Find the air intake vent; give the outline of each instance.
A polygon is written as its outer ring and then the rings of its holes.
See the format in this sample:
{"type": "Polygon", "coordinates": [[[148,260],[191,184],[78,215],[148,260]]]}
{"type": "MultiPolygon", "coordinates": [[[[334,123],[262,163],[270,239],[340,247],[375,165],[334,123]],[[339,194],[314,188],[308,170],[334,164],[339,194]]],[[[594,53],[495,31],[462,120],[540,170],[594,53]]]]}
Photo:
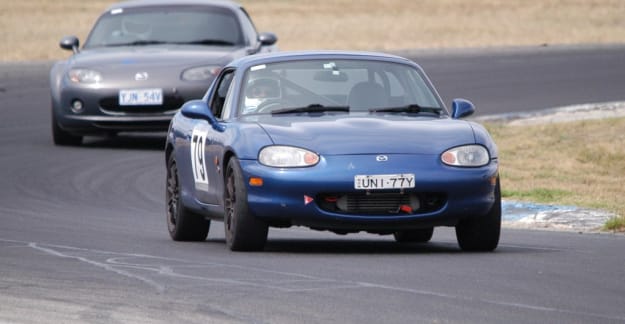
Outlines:
{"type": "Polygon", "coordinates": [[[328,211],[346,214],[379,215],[416,214],[430,212],[441,208],[445,202],[445,197],[441,194],[432,194],[388,192],[382,193],[357,193],[335,194],[321,194],[316,200],[319,206],[323,209],[328,211]]]}

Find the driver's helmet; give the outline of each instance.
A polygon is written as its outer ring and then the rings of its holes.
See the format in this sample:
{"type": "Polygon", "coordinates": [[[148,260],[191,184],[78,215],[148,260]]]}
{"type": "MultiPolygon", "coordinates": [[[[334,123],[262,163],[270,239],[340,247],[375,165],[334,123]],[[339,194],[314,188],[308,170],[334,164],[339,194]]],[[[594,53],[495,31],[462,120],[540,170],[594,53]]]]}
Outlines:
{"type": "Polygon", "coordinates": [[[245,89],[245,109],[244,113],[248,113],[253,111],[261,104],[268,100],[279,99],[281,98],[281,92],[280,81],[276,79],[265,77],[249,81],[245,89]]]}

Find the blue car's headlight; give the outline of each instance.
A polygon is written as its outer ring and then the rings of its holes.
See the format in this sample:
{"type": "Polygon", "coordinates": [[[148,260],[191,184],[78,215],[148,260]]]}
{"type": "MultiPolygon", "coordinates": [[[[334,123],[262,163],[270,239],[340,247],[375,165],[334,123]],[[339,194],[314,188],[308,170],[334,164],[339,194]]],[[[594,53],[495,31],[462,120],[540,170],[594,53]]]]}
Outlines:
{"type": "Polygon", "coordinates": [[[490,160],[490,156],[488,150],[484,147],[480,145],[466,145],[453,148],[446,151],[441,155],[441,161],[445,164],[453,166],[470,167],[479,167],[488,164],[490,160]]]}
{"type": "Polygon", "coordinates": [[[272,167],[307,167],[316,165],[319,161],[319,156],[315,153],[305,149],[295,147],[274,145],[276,146],[267,146],[260,151],[258,159],[261,164],[272,167]]]}
{"type": "Polygon", "coordinates": [[[68,72],[68,76],[71,81],[75,83],[80,83],[91,84],[98,83],[102,81],[102,77],[100,73],[94,70],[87,69],[83,69],[75,68],[77,69],[72,69],[68,72]]]}
{"type": "Polygon", "coordinates": [[[209,65],[207,66],[202,66],[190,68],[183,71],[181,76],[182,80],[189,81],[199,81],[208,80],[214,77],[218,74],[221,69],[220,66],[209,65]]]}

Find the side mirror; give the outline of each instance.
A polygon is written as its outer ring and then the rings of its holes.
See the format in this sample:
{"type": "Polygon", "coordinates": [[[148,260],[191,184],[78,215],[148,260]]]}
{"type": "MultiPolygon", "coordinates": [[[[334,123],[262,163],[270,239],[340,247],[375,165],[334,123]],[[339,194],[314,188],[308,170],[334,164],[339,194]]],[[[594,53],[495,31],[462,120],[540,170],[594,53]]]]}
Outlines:
{"type": "Polygon", "coordinates": [[[75,53],[79,53],[79,39],[75,36],[66,36],[61,39],[60,44],[59,44],[61,48],[67,50],[71,50],[75,53]]]}
{"type": "Polygon", "coordinates": [[[277,42],[278,38],[277,37],[274,33],[268,32],[263,32],[258,35],[258,41],[260,42],[261,46],[268,46],[273,45],[277,42]]]}
{"type": "Polygon", "coordinates": [[[215,129],[222,132],[225,128],[215,117],[209,108],[206,102],[202,100],[193,100],[187,102],[182,106],[181,110],[181,114],[187,118],[198,119],[206,120],[215,129]]]}
{"type": "Polygon", "coordinates": [[[469,101],[465,99],[454,99],[452,102],[452,118],[457,119],[463,118],[472,115],[475,111],[475,106],[469,101]]]}

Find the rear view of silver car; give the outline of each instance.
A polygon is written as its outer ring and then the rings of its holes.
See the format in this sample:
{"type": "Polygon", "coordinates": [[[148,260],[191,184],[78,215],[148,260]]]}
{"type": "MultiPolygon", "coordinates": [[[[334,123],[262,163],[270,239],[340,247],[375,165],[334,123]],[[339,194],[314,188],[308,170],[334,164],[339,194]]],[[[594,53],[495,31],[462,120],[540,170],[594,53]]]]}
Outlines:
{"type": "Polygon", "coordinates": [[[258,33],[248,15],[240,5],[227,1],[199,0],[165,1],[157,0],[140,0],[120,3],[111,6],[99,17],[82,48],[76,36],[65,36],[60,43],[61,48],[73,51],[72,56],[66,60],[57,62],[51,69],[50,78],[52,109],[52,132],[54,143],[58,145],[80,145],[84,135],[113,135],[119,132],[136,131],[166,131],[172,117],[185,101],[201,98],[223,66],[232,60],[247,55],[275,50],[276,36],[271,33],[258,33]]]}

